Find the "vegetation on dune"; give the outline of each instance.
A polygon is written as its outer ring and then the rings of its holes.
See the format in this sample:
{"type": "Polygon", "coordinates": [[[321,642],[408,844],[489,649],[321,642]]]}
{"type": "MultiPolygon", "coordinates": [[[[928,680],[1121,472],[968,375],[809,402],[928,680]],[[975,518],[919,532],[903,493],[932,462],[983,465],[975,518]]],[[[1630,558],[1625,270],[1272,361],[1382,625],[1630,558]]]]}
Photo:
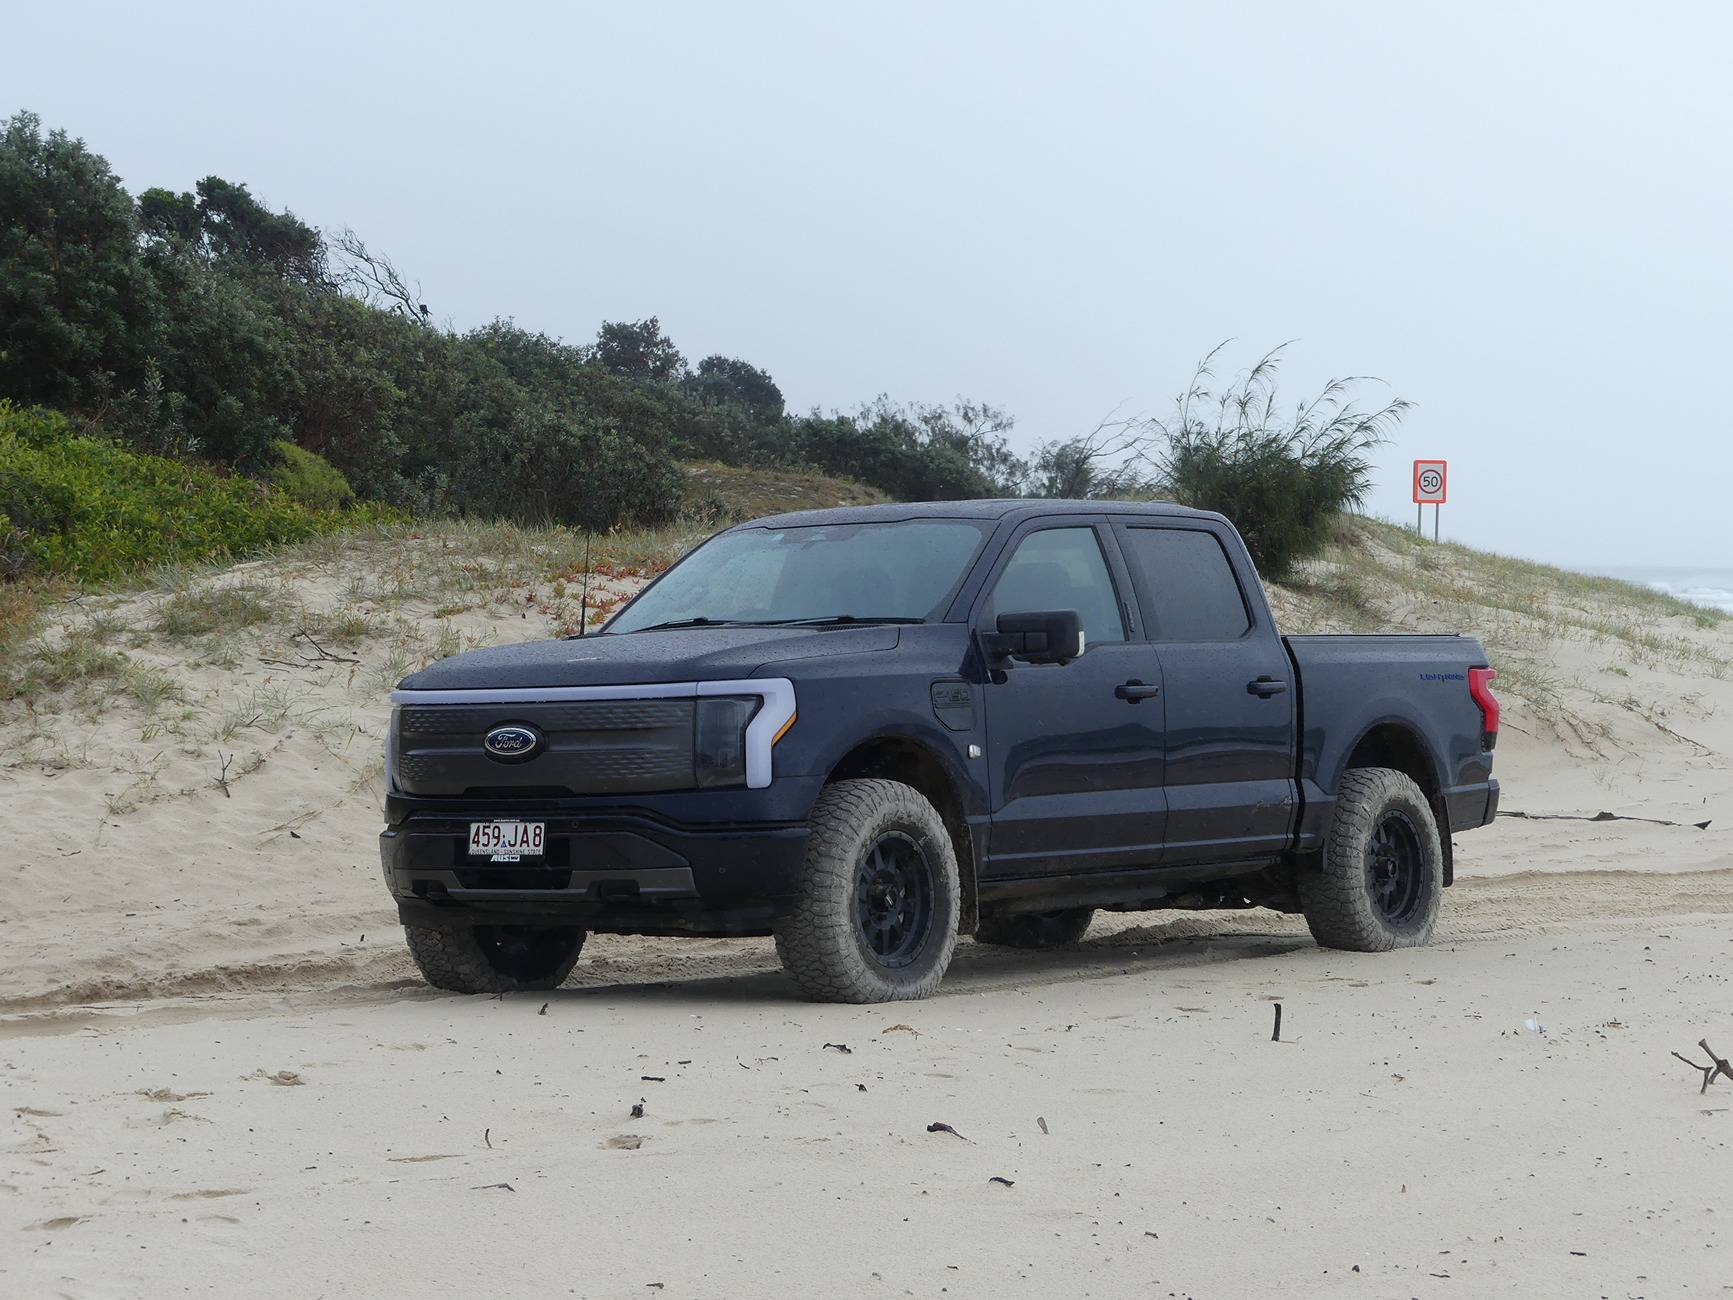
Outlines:
{"type": "MultiPolygon", "coordinates": [[[[153,187],[131,197],[101,156],[25,112],[0,125],[0,400],[0,476],[0,561],[6,574],[102,581],[157,564],[202,564],[322,533],[345,522],[442,518],[666,538],[802,504],[1024,495],[1071,498],[1164,497],[1229,515],[1266,577],[1317,590],[1311,560],[1330,550],[1371,486],[1371,454],[1409,409],[1405,401],[1356,407],[1356,380],[1335,381],[1297,406],[1277,400],[1278,349],[1221,384],[1213,373],[1222,349],[1209,353],[1167,415],[1107,419],[1086,434],[1044,442],[1028,460],[1010,451],[1011,417],[987,403],[907,404],[882,396],[852,411],[790,413],[777,381],[763,368],[724,354],[689,362],[655,318],[603,323],[590,343],[572,344],[502,319],[466,332],[441,327],[415,280],[349,230],[328,234],[258,200],[245,185],[209,175],[186,193],[153,187]]],[[[1324,565],[1342,607],[1371,619],[1375,584],[1342,565],[1324,565]]],[[[39,597],[10,583],[0,607],[0,639],[30,624],[39,597]]],[[[1561,591],[1597,580],[1559,575],[1561,591]]]]}
{"type": "Polygon", "coordinates": [[[136,452],[109,440],[80,434],[65,418],[51,412],[21,410],[0,398],[0,566],[8,576],[47,575],[84,583],[110,581],[137,569],[168,564],[205,564],[312,536],[339,527],[382,517],[378,508],[360,511],[311,505],[246,477],[226,476],[198,464],[136,452]]]}
{"type": "Polygon", "coordinates": [[[666,522],[681,508],[684,459],[808,469],[859,479],[897,497],[977,496],[1013,490],[1020,464],[1006,446],[1009,419],[984,404],[903,405],[881,398],[853,413],[791,415],[772,376],[745,360],[713,354],[691,365],[654,319],[603,323],[593,344],[572,345],[502,320],[463,333],[439,327],[418,283],[350,231],[328,235],[259,201],[244,184],[207,176],[189,192],[147,188],[134,201],[99,154],[22,112],[0,129],[0,397],[59,410],[135,451],[207,462],[271,482],[317,510],[345,499],[334,478],[309,468],[299,450],[321,456],[359,498],[424,515],[458,515],[599,529],[666,522]]]}
{"type": "Polygon", "coordinates": [[[1284,348],[1277,348],[1218,389],[1213,367],[1226,344],[1214,348],[1200,363],[1169,416],[1105,420],[1088,435],[1043,446],[1034,464],[1037,494],[1068,497],[1157,496],[1226,515],[1235,522],[1263,576],[1274,580],[1289,576],[1300,561],[1320,553],[1345,515],[1362,507],[1372,487],[1372,454],[1412,405],[1398,398],[1372,410],[1358,409],[1351,399],[1356,379],[1332,379],[1319,394],[1289,410],[1278,406],[1276,375],[1284,348]]]}
{"type": "Polygon", "coordinates": [[[1560,733],[1593,743],[1600,724],[1587,719],[1579,706],[1588,699],[1612,704],[1664,726],[1651,701],[1628,689],[1632,673],[1661,672],[1722,681],[1733,669],[1724,639],[1712,633],[1730,622],[1727,615],[1633,583],[1587,575],[1451,543],[1439,544],[1417,536],[1413,528],[1353,515],[1340,521],[1318,555],[1298,565],[1286,581],[1269,589],[1279,625],[1291,632],[1464,632],[1480,638],[1499,674],[1498,691],[1523,702],[1523,715],[1560,733]],[[1601,658],[1597,672],[1561,672],[1560,646],[1572,642],[1593,646],[1601,658]]]}

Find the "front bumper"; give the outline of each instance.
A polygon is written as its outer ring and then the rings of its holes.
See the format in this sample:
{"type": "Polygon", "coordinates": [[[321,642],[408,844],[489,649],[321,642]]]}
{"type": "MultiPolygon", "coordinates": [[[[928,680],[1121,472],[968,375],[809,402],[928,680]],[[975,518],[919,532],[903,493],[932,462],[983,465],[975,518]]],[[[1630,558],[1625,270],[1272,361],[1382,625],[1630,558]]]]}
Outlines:
{"type": "Polygon", "coordinates": [[[763,934],[794,893],[807,846],[806,793],[778,780],[779,789],[668,797],[669,808],[639,807],[610,809],[574,807],[575,801],[429,801],[394,798],[387,807],[393,822],[380,837],[382,874],[406,924],[434,925],[482,922],[579,925],[603,933],[763,934]],[[494,863],[467,853],[470,822],[497,819],[540,821],[547,827],[544,857],[515,863],[494,863]],[[705,821],[687,820],[672,814],[708,813],[705,821]]]}

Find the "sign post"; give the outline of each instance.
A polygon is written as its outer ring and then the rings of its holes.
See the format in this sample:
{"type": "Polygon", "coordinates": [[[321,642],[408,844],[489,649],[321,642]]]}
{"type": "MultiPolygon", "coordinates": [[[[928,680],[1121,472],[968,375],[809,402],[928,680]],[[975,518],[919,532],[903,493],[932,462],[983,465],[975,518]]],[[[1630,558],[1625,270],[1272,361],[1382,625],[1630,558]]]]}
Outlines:
{"type": "Polygon", "coordinates": [[[1443,460],[1416,459],[1413,464],[1413,499],[1417,506],[1417,535],[1423,536],[1423,513],[1425,504],[1434,504],[1434,541],[1439,539],[1439,509],[1447,499],[1447,462],[1443,460]]]}

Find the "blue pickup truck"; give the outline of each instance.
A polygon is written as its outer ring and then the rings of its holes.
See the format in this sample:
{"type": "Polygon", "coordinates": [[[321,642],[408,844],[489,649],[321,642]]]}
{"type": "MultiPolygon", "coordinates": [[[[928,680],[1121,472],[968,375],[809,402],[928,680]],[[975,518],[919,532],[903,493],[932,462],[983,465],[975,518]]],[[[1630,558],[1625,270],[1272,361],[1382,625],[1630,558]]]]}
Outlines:
{"type": "Polygon", "coordinates": [[[400,683],[389,728],[382,864],[415,960],[431,985],[464,992],[554,988],[567,977],[589,932],[665,935],[773,935],[788,975],[811,998],[864,1003],[927,996],[939,987],[958,939],[1036,949],[1080,940],[1096,910],[1263,906],[1303,914],[1320,944],[1369,952],[1426,943],[1452,876],[1452,834],[1491,822],[1500,796],[1491,769],[1500,716],[1483,647],[1468,636],[1281,636],[1242,540],[1224,517],[1165,504],[1009,500],[891,505],[791,513],[728,528],[698,547],[589,636],[482,649],[437,662],[400,683]]]}

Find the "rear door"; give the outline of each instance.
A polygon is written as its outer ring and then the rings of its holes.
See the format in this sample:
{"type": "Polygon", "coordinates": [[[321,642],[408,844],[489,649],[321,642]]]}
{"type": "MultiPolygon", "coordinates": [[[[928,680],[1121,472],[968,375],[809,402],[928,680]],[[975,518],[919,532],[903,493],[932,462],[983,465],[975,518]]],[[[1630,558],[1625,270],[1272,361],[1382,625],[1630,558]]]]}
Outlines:
{"type": "Polygon", "coordinates": [[[1116,528],[1138,595],[1148,637],[1161,661],[1165,707],[1166,865],[1240,860],[1279,853],[1289,846],[1297,805],[1294,782],[1296,676],[1251,571],[1238,572],[1231,556],[1244,554],[1237,539],[1210,521],[1153,517],[1116,520],[1116,528]]]}
{"type": "Polygon", "coordinates": [[[1161,668],[1150,646],[1138,641],[1130,586],[1101,517],[1062,516],[1040,519],[1021,526],[997,564],[974,610],[973,627],[991,632],[998,614],[1075,609],[1083,622],[1086,652],[1068,665],[1012,663],[993,672],[986,686],[987,753],[993,810],[983,877],[1009,877],[1070,873],[1121,866],[1156,865],[1163,834],[1161,668]]]}

